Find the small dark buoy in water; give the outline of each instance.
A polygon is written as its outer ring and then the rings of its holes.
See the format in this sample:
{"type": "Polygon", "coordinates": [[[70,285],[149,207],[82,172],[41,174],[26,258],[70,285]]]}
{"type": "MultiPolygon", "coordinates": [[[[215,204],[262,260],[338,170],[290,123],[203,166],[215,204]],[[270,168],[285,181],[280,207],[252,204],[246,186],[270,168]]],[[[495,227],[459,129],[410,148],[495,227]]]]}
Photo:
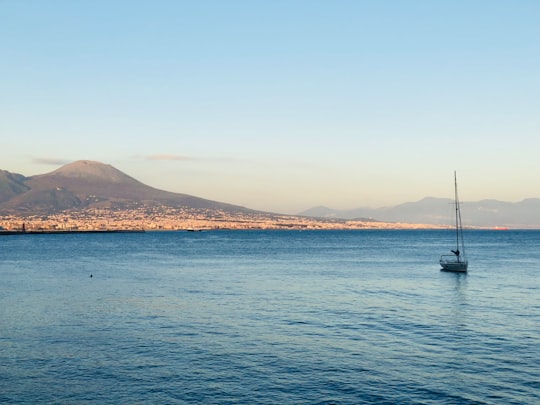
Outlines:
{"type": "Polygon", "coordinates": [[[90,278],[94,277],[92,276],[94,275],[90,274],[90,278]]]}

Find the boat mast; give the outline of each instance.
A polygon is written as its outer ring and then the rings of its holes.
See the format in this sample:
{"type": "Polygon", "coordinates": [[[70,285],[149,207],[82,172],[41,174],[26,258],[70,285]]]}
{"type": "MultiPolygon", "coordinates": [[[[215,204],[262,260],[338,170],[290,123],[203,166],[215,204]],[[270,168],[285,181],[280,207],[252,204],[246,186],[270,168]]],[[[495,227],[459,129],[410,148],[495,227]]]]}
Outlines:
{"type": "Polygon", "coordinates": [[[463,233],[460,208],[460,203],[458,194],[457,183],[457,178],[456,171],[454,171],[455,183],[455,205],[456,215],[455,213],[456,219],[456,246],[459,251],[460,240],[461,238],[461,255],[465,257],[465,250],[463,238],[463,233]]]}
{"type": "Polygon", "coordinates": [[[455,199],[454,203],[455,207],[455,220],[456,240],[456,251],[459,251],[459,224],[458,220],[459,212],[459,203],[458,199],[457,182],[457,178],[456,171],[454,171],[455,189],[455,199]]]}

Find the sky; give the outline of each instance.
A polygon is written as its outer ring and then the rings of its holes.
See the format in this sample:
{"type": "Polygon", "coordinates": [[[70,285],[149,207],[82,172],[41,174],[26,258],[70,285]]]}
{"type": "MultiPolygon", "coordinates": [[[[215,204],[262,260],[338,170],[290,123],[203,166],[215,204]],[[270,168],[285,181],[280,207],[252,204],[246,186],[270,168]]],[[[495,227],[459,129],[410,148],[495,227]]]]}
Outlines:
{"type": "Polygon", "coordinates": [[[0,169],[29,176],[49,172],[68,162],[84,159],[108,163],[150,186],[261,210],[292,214],[320,205],[338,209],[391,206],[428,197],[453,197],[453,170],[457,171],[462,201],[489,199],[512,201],[540,197],[540,2],[535,0],[370,1],[264,0],[130,1],[74,0],[0,0],[0,169]]]}

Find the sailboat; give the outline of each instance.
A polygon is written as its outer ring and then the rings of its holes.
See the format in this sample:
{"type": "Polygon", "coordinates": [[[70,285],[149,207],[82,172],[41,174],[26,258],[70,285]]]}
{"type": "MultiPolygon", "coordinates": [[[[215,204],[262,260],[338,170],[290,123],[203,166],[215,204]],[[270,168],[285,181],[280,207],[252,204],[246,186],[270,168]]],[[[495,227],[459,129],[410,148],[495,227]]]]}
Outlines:
{"type": "Polygon", "coordinates": [[[454,199],[455,213],[455,230],[456,246],[455,250],[451,250],[452,254],[448,254],[440,256],[441,271],[460,272],[467,272],[468,266],[468,261],[465,255],[465,249],[463,237],[463,232],[461,218],[460,204],[458,196],[457,179],[456,173],[454,170],[454,187],[455,195],[454,199]]]}

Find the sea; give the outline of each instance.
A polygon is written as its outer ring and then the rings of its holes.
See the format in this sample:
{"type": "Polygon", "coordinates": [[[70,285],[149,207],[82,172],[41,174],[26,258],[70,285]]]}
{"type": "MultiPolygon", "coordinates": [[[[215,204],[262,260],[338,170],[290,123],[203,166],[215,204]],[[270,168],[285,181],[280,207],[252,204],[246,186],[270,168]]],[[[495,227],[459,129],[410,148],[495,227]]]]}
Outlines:
{"type": "Polygon", "coordinates": [[[218,230],[199,232],[172,232],[18,235],[0,236],[0,403],[24,404],[540,404],[540,230],[465,230],[465,240],[469,264],[468,274],[443,273],[437,261],[453,247],[453,232],[444,230],[339,230],[299,231],[218,230]]]}

